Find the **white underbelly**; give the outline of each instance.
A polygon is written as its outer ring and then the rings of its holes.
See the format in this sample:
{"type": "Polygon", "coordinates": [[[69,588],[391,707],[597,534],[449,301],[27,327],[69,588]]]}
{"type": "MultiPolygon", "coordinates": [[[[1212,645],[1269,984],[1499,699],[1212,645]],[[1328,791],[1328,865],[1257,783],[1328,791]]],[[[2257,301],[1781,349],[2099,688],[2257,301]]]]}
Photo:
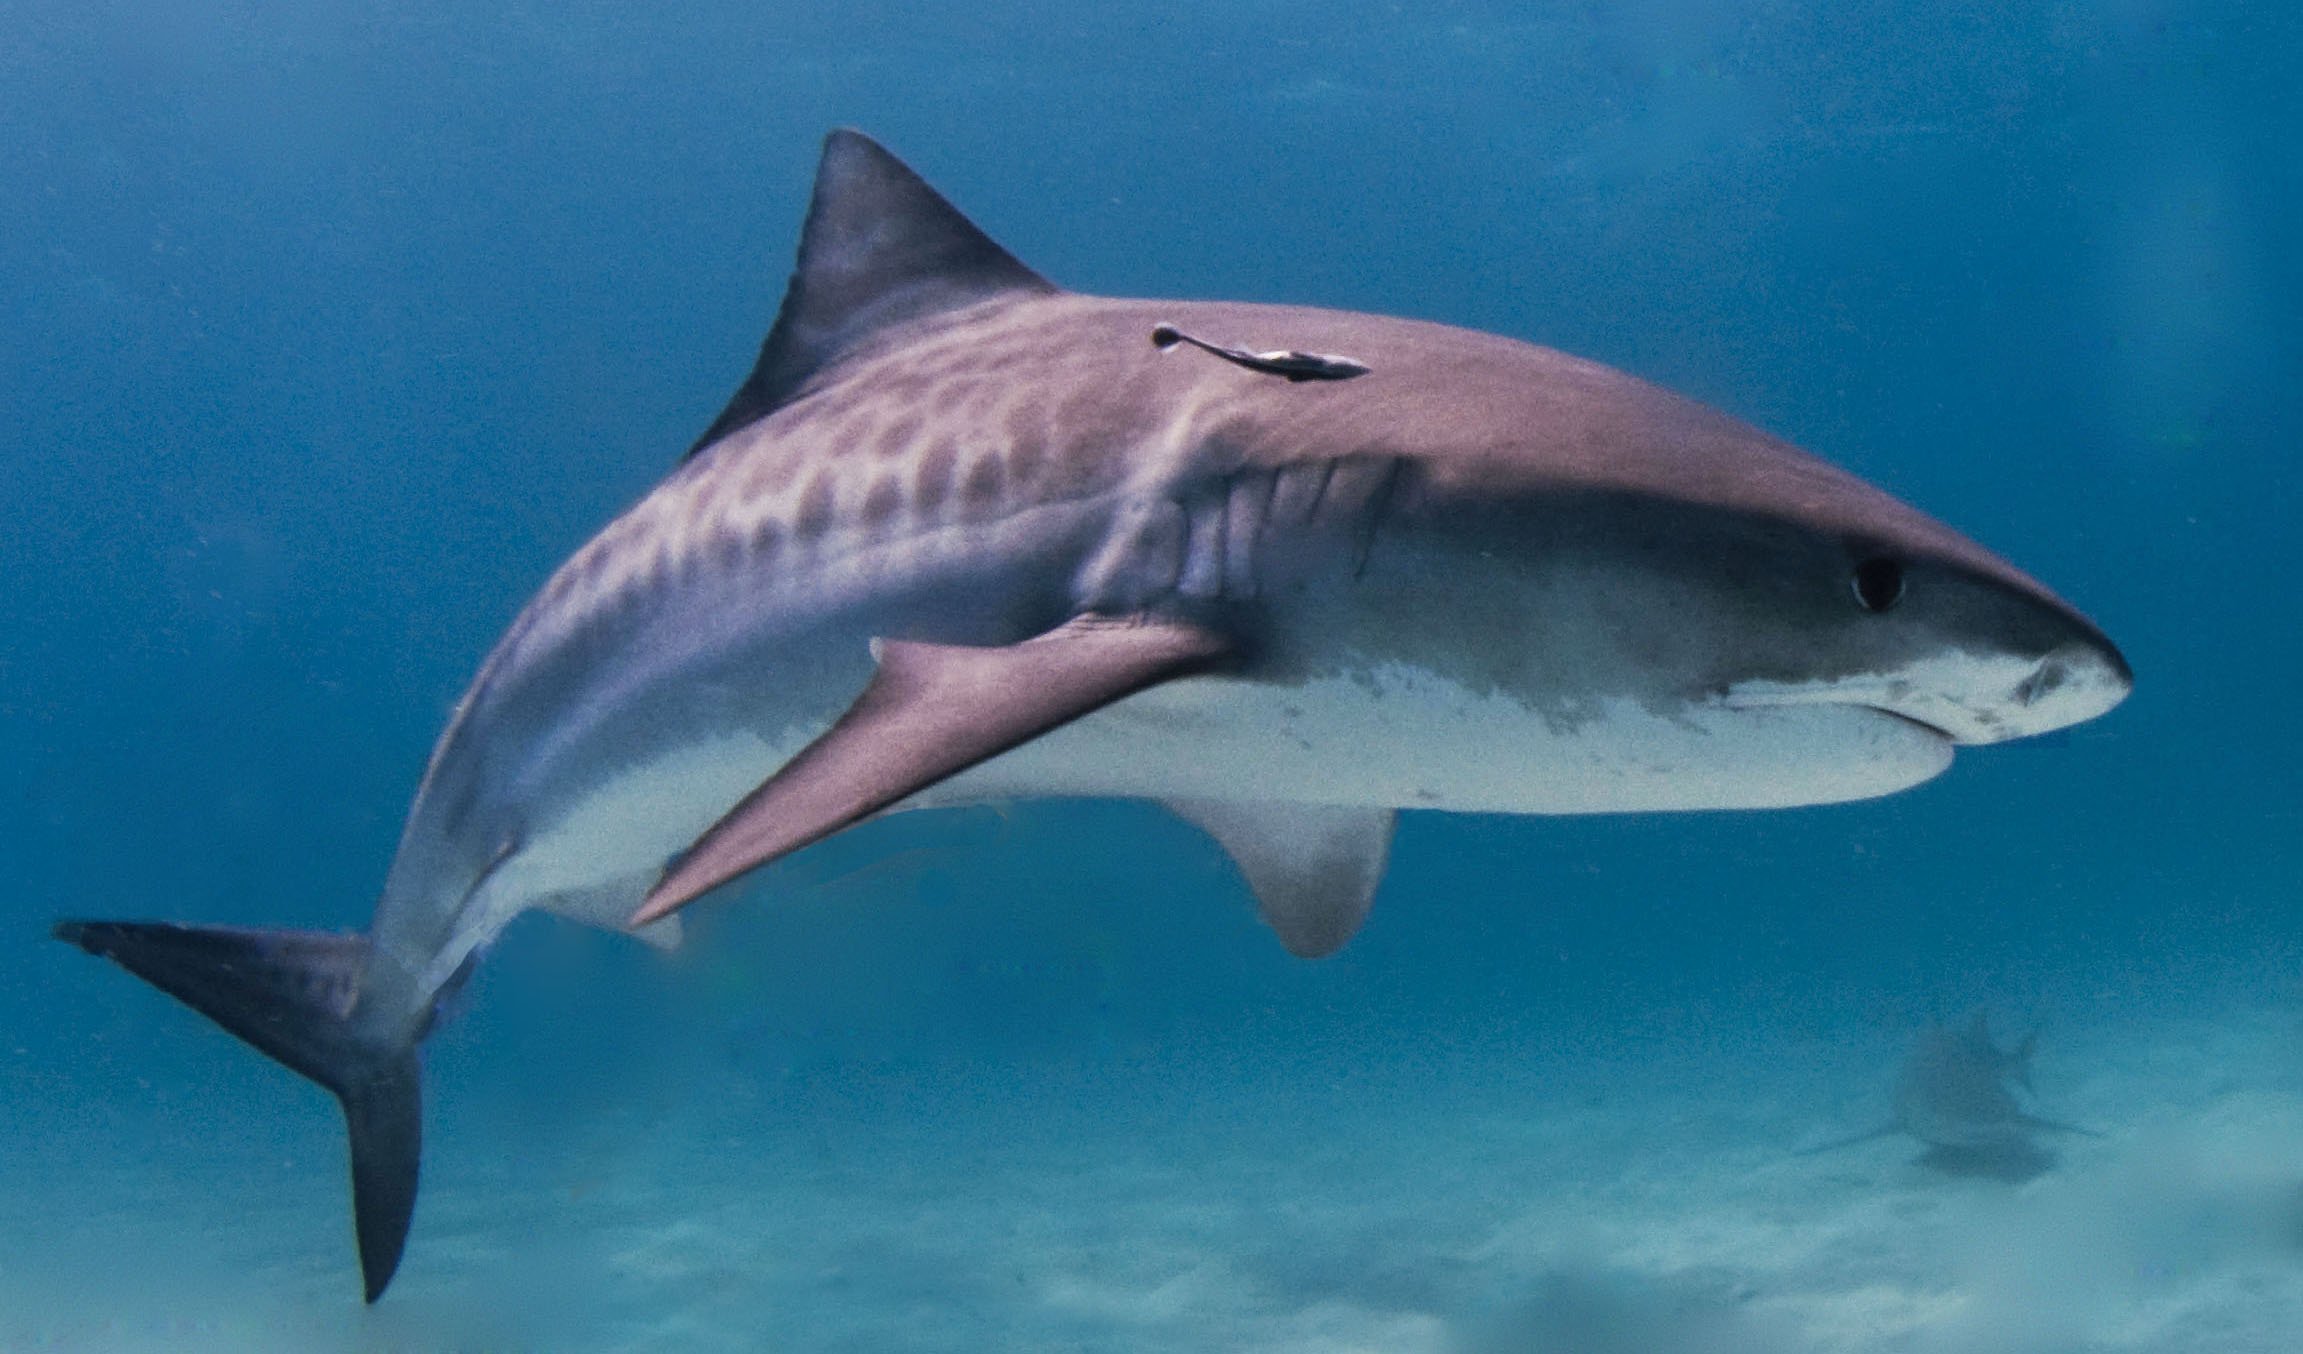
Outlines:
{"type": "Polygon", "coordinates": [[[581,892],[615,880],[636,880],[636,893],[652,883],[662,867],[805,745],[805,733],[795,732],[780,742],[740,728],[672,748],[608,777],[540,826],[490,884],[507,907],[531,906],[556,895],[581,892]]]}
{"type": "Polygon", "coordinates": [[[1940,774],[1952,760],[1950,742],[1918,725],[1865,707],[1821,705],[1743,709],[1691,705],[1661,710],[1627,699],[1599,699],[1548,717],[1501,693],[1472,691],[1419,668],[1392,664],[1368,676],[1281,688],[1216,678],[1172,683],[1063,728],[947,783],[923,799],[937,803],[1036,795],[1220,798],[1504,813],[1559,814],[1784,807],[1868,798],[1901,790],[1940,774]]]}
{"type": "MultiPolygon", "coordinates": [[[[1743,709],[1697,706],[1662,712],[1625,699],[1595,700],[1568,717],[1542,715],[1504,695],[1469,691],[1422,670],[1397,664],[1363,680],[1335,679],[1290,688],[1219,679],[1189,679],[1146,692],[946,781],[903,807],[930,807],[1000,799],[1071,796],[1260,800],[1477,812],[1556,814],[1783,807],[1867,798],[1906,788],[1939,774],[1952,759],[1950,743],[1905,720],[1858,707],[1807,705],[1743,709]]],[[[809,730],[800,726],[778,739],[739,729],[666,750],[605,780],[539,827],[489,886],[495,908],[512,910],[621,879],[642,890],[661,867],[805,745],[809,730]]]]}

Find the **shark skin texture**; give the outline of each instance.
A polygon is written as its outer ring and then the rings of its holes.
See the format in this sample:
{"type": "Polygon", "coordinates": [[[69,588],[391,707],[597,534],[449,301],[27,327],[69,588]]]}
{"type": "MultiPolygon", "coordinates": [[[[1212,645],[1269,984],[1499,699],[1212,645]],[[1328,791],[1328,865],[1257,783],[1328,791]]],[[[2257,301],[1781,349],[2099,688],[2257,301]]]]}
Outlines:
{"type": "Polygon", "coordinates": [[[1111,299],[1066,292],[1015,259],[867,136],[828,137],[787,297],[749,378],[666,480],[559,567],[487,657],[435,746],[367,932],[343,937],[128,922],[64,921],[56,935],[130,969],[334,1092],[346,1107],[366,1296],[379,1297],[398,1263],[415,1201],[420,1122],[416,1052],[442,1002],[509,920],[532,907],[676,944],[679,909],[761,865],[878,813],[1031,797],[1122,796],[1164,801],[1226,848],[1287,948],[1314,957],[1345,945],[1370,911],[1399,809],[1554,814],[1789,807],[1891,794],[1945,771],[1956,749],[2045,732],[2103,715],[2129,692],[2128,665],[2095,624],[1997,555],[1881,491],[1757,429],[1596,363],[1509,339],[1429,323],[1291,306],[1111,299]]]}

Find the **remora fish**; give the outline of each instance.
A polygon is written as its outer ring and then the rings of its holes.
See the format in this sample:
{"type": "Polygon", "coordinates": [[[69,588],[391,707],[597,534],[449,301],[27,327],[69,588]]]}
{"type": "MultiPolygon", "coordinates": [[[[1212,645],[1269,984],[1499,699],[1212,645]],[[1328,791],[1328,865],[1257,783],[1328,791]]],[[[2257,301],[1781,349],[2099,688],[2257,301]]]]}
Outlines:
{"type": "Polygon", "coordinates": [[[1880,796],[1943,772],[1955,749],[2063,727],[2105,713],[2130,689],[2129,669],[2103,633],[2033,579],[1895,498],[1748,426],[1603,366],[1504,338],[1394,318],[1279,306],[1117,300],[1065,293],[1016,261],[879,146],[845,130],[828,138],[789,291],[752,374],[674,474],[558,570],[491,653],[435,747],[366,936],[67,921],[56,934],[123,965],[334,1092],[348,1119],[359,1254],[371,1302],[394,1274],[413,1207],[420,1135],[416,1046],[480,949],[524,908],[545,909],[667,941],[674,910],[737,875],[885,809],[1025,796],[1142,796],[1170,802],[1230,851],[1289,949],[1322,955],[1353,935],[1384,869],[1396,808],[1545,813],[1780,807],[1880,796]]]}

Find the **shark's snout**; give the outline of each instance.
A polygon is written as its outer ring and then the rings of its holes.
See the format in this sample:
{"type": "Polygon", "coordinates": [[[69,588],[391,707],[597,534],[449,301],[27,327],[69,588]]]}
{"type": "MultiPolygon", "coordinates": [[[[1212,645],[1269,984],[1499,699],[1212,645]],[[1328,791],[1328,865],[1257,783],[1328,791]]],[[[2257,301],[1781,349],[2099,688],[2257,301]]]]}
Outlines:
{"type": "Polygon", "coordinates": [[[2118,705],[2132,689],[2132,671],[2114,645],[2091,637],[2069,641],[2036,658],[2004,653],[1939,652],[1892,673],[1871,673],[1805,682],[1747,681],[1728,687],[1720,703],[1734,709],[1819,704],[1863,707],[1926,727],[1959,746],[1989,744],[2047,733],[2094,719],[2118,705]]]}
{"type": "Polygon", "coordinates": [[[2121,653],[2106,640],[2090,639],[2067,642],[2038,659],[2009,689],[2003,702],[1978,711],[1974,729],[1953,731],[1961,743],[1990,743],[2050,732],[2097,718],[2121,703],[2133,688],[2132,671],[2121,653]]]}
{"type": "Polygon", "coordinates": [[[2132,671],[2116,648],[2105,641],[2083,639],[2068,642],[2029,662],[2017,658],[1969,659],[1951,666],[1940,682],[1912,684],[1899,698],[1878,701],[1881,708],[1931,724],[1957,743],[1967,745],[1997,743],[2051,732],[2098,718],[2120,703],[2132,689],[2132,671]]]}

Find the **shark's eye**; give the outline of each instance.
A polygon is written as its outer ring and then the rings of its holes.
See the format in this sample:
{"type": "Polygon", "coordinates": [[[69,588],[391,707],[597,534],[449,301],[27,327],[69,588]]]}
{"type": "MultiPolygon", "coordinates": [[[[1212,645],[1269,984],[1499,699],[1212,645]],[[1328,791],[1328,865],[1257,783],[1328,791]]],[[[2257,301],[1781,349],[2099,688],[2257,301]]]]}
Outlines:
{"type": "Polygon", "coordinates": [[[1885,557],[1874,557],[1858,564],[1853,572],[1851,583],[1854,595],[1865,610],[1875,614],[1890,610],[1902,599],[1905,588],[1904,568],[1899,561],[1885,557]]]}

